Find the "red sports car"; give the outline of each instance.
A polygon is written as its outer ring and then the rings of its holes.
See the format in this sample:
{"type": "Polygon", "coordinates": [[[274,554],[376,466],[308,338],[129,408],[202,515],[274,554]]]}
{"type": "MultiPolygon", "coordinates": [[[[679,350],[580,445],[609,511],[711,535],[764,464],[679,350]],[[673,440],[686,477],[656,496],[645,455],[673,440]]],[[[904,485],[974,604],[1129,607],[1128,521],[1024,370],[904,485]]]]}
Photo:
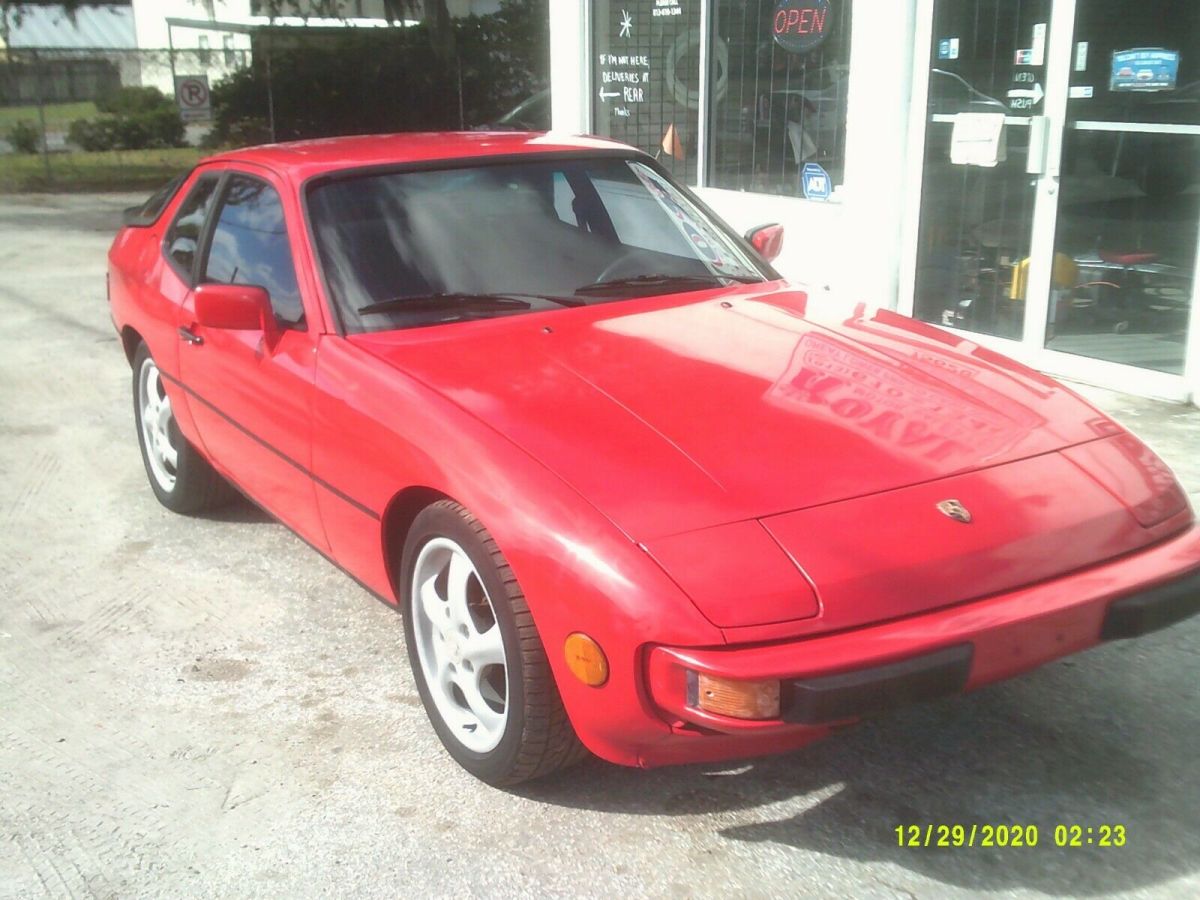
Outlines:
{"type": "Polygon", "coordinates": [[[1055,381],[953,335],[882,309],[844,309],[781,280],[768,263],[781,235],[769,226],[742,240],[647,155],[609,141],[504,132],[352,138],[263,147],[216,155],[130,213],[110,252],[110,309],[131,367],[137,433],[152,491],[171,510],[192,514],[229,499],[235,486],[403,614],[409,658],[426,711],[450,755],[481,780],[504,785],[546,774],[590,752],[620,764],[647,766],[785,751],[898,704],[969,690],[1107,640],[1142,634],[1200,610],[1200,529],[1173,473],[1136,438],[1055,381]]]}

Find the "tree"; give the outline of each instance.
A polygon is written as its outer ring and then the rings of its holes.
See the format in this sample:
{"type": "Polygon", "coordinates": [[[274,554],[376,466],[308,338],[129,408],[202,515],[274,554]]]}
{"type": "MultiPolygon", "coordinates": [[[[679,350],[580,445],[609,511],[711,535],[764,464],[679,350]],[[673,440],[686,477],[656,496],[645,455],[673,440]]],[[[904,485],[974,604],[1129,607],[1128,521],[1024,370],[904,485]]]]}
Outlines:
{"type": "Polygon", "coordinates": [[[429,34],[430,22],[393,29],[319,29],[307,35],[290,34],[269,52],[256,52],[253,65],[240,69],[213,85],[212,96],[215,124],[211,139],[215,145],[245,145],[273,138],[283,140],[344,134],[453,129],[495,123],[500,116],[547,84],[549,55],[545,0],[504,0],[496,13],[452,19],[454,56],[442,58],[429,34]],[[276,131],[272,134],[267,124],[272,113],[276,131]]]}
{"type": "MultiPolygon", "coordinates": [[[[392,24],[411,18],[422,19],[428,27],[432,47],[436,56],[444,61],[455,57],[455,38],[453,22],[445,0],[383,0],[384,17],[392,24]]],[[[349,0],[264,0],[261,7],[271,19],[284,15],[305,15],[330,18],[349,18],[353,11],[349,0]]]]}
{"type": "Polygon", "coordinates": [[[60,0],[54,3],[47,0],[0,0],[0,41],[7,49],[10,44],[11,29],[21,23],[23,16],[23,7],[40,6],[61,8],[72,23],[77,10],[84,7],[124,6],[128,3],[99,0],[60,0]]]}

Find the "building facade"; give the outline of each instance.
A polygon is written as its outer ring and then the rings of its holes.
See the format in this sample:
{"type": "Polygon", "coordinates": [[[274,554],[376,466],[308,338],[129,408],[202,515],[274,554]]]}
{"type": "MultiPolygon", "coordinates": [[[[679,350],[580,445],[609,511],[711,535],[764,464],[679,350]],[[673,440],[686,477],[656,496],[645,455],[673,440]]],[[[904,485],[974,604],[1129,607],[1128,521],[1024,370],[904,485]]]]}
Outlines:
{"type": "Polygon", "coordinates": [[[886,306],[947,328],[962,342],[990,346],[1053,374],[1149,396],[1192,401],[1200,394],[1200,317],[1196,316],[1200,230],[1200,3],[1181,0],[796,0],[551,0],[553,126],[558,130],[609,135],[652,153],[738,229],[779,221],[787,230],[779,271],[833,302],[886,306]]]}
{"type": "Polygon", "coordinates": [[[205,76],[211,85],[250,64],[251,42],[248,34],[227,30],[218,23],[243,22],[250,16],[250,0],[213,0],[206,2],[191,0],[131,0],[137,47],[144,49],[168,50],[174,58],[171,65],[146,65],[142,74],[142,85],[156,87],[169,97],[175,94],[175,79],[190,76],[205,76]],[[173,24],[181,22],[192,23],[187,25],[173,24]]]}
{"type": "MultiPolygon", "coordinates": [[[[51,102],[91,100],[120,85],[154,87],[171,97],[175,90],[175,76],[204,75],[211,84],[249,64],[251,45],[248,34],[231,32],[217,23],[248,21],[251,0],[215,0],[205,4],[187,0],[129,0],[92,6],[84,5],[70,12],[60,5],[23,6],[19,16],[10,10],[9,45],[13,51],[36,51],[40,52],[44,99],[51,102]],[[186,26],[170,25],[172,21],[192,23],[186,26]],[[93,68],[97,73],[89,77],[85,74],[93,68]]],[[[36,91],[26,86],[13,98],[0,98],[10,102],[31,102],[36,91]]]]}

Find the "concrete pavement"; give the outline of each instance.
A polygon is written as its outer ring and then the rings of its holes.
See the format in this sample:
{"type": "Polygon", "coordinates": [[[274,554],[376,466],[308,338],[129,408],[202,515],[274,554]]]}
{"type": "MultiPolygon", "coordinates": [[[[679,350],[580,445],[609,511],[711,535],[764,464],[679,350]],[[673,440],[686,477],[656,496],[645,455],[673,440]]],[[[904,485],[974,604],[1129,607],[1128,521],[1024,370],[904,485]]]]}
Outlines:
{"type": "MultiPolygon", "coordinates": [[[[556,779],[505,793],[473,781],[447,758],[427,724],[404,659],[400,619],[282,527],[245,503],[208,518],[177,518],[158,505],[147,487],[133,432],[128,369],[109,323],[104,298],[104,256],[121,208],[139,197],[85,196],[0,197],[0,756],[0,897],[228,897],[581,895],[942,897],[1043,895],[1182,897],[1200,896],[1200,793],[1196,747],[1200,726],[1200,620],[1136,641],[1110,645],[972,695],[896,712],[793,755],[737,765],[634,771],[591,761],[556,779]],[[904,849],[897,846],[897,824],[1036,823],[1041,845],[1027,849],[904,849]],[[1054,847],[1054,824],[1123,824],[1129,843],[1122,849],[1054,847]]],[[[1200,410],[1087,392],[1150,441],[1175,468],[1200,506],[1200,410]]]]}

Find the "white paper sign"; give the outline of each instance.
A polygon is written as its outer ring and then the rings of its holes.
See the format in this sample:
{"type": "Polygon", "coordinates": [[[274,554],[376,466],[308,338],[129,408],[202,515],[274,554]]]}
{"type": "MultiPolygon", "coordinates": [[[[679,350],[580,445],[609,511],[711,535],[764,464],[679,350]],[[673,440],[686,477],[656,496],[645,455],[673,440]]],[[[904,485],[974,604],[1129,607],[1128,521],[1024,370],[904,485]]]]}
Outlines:
{"type": "Polygon", "coordinates": [[[1089,50],[1089,42],[1081,41],[1076,43],[1075,65],[1074,67],[1076,72],[1081,72],[1086,71],[1087,67],[1089,50]]]}
{"type": "Polygon", "coordinates": [[[953,164],[993,167],[1006,159],[1006,146],[1004,138],[1004,115],[1000,113],[960,113],[955,116],[951,141],[950,159],[953,164]]]}
{"type": "Polygon", "coordinates": [[[1035,25],[1033,29],[1032,48],[1032,65],[1041,67],[1044,63],[1047,28],[1046,23],[1040,23],[1035,25]]]}

